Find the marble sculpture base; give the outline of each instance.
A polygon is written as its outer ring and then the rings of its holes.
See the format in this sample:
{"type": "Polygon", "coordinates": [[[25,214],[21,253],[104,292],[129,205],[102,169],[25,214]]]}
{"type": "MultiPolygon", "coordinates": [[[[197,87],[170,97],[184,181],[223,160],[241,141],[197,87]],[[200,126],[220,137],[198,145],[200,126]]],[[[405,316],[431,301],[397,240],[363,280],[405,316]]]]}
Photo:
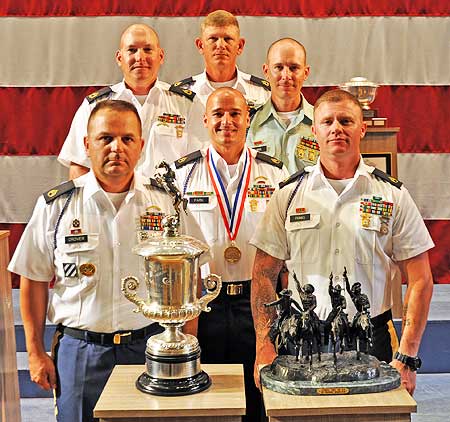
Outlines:
{"type": "Polygon", "coordinates": [[[394,368],[370,355],[361,354],[361,360],[356,360],[356,351],[348,351],[338,355],[336,367],[333,362],[333,353],[322,353],[320,363],[314,354],[312,370],[304,357],[296,361],[295,356],[286,355],[277,357],[272,364],[265,367],[261,370],[261,382],[264,387],[277,392],[294,395],[321,395],[374,393],[391,390],[400,386],[400,375],[394,368]]]}

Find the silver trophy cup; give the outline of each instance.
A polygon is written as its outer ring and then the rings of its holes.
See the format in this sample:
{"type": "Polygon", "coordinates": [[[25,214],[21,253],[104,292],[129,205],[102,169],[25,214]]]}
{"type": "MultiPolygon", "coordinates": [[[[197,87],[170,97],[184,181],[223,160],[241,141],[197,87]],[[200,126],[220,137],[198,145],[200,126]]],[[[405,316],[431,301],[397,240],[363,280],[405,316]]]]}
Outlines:
{"type": "Polygon", "coordinates": [[[146,298],[142,298],[136,295],[140,282],[135,276],[128,276],[122,279],[122,291],[126,298],[137,306],[134,312],[140,312],[146,317],[158,322],[166,330],[148,339],[146,349],[146,372],[140,375],[136,383],[137,388],[150,394],[170,396],[193,394],[204,390],[212,384],[209,376],[200,368],[200,346],[195,336],[182,333],[181,328],[187,321],[197,318],[202,311],[209,311],[208,303],[219,295],[221,287],[221,278],[213,273],[202,280],[207,293],[198,298],[198,282],[200,275],[199,260],[201,255],[208,251],[208,245],[192,237],[178,234],[180,206],[184,201],[173,183],[173,174],[165,163],[166,173],[163,177],[157,178],[158,183],[173,197],[176,214],[163,218],[163,234],[151,237],[133,248],[133,252],[142,257],[145,271],[146,298]]]}

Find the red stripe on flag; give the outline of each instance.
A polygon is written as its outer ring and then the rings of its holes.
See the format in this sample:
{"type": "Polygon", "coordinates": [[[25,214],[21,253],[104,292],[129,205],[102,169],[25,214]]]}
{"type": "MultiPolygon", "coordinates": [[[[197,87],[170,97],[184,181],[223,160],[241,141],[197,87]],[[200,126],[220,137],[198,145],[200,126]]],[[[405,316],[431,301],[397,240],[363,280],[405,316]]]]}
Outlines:
{"type": "Polygon", "coordinates": [[[266,0],[241,2],[241,0],[211,0],[207,2],[187,0],[158,1],[138,0],[129,1],[119,0],[102,1],[64,0],[53,1],[43,0],[2,0],[0,7],[0,16],[38,16],[42,17],[53,16],[187,16],[198,16],[205,15],[217,9],[225,9],[236,15],[271,16],[296,16],[312,18],[320,18],[342,16],[448,16],[450,11],[449,2],[445,0],[379,0],[365,1],[343,0],[339,1],[333,0],[301,0],[294,2],[290,0],[266,0]]]}
{"type": "MultiPolygon", "coordinates": [[[[0,155],[58,155],[68,131],[74,114],[86,95],[99,87],[55,87],[53,88],[0,88],[0,108],[3,114],[0,124],[0,155]]],[[[378,109],[380,116],[388,118],[388,126],[393,127],[399,126],[398,153],[450,153],[447,124],[444,117],[450,114],[449,86],[381,86],[377,92],[377,98],[372,106],[378,109]],[[440,116],[443,118],[431,118],[431,116],[440,116]]],[[[312,103],[324,92],[332,87],[310,87],[303,90],[307,99],[312,103]]]]}
{"type": "Polygon", "coordinates": [[[425,220],[426,225],[436,246],[429,253],[431,269],[432,269],[433,277],[435,283],[444,284],[450,284],[450,273],[449,269],[450,255],[450,249],[448,245],[450,244],[450,220],[425,220]]]}

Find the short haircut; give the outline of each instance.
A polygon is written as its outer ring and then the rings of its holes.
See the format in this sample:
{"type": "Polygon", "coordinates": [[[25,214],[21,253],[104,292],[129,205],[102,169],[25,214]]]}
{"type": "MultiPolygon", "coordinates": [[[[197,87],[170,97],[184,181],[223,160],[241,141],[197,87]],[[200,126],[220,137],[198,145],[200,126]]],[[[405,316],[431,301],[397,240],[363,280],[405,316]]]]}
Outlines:
{"type": "Polygon", "coordinates": [[[124,37],[129,33],[133,31],[140,30],[142,30],[151,34],[153,34],[156,39],[158,48],[160,44],[159,36],[155,30],[151,27],[145,24],[141,23],[137,23],[129,26],[123,31],[121,35],[119,44],[119,48],[122,48],[123,42],[124,37]]]}
{"type": "Polygon", "coordinates": [[[360,103],[355,96],[344,90],[340,89],[334,89],[326,92],[320,96],[317,100],[314,105],[314,114],[320,105],[320,104],[328,102],[335,103],[343,102],[348,101],[352,103],[357,106],[361,113],[361,120],[363,117],[363,112],[362,107],[360,103]]]}
{"type": "Polygon", "coordinates": [[[229,12],[225,10],[217,10],[212,12],[205,17],[201,24],[201,35],[202,35],[206,27],[210,26],[214,27],[235,26],[240,33],[239,23],[235,16],[229,12]]]}
{"type": "Polygon", "coordinates": [[[208,110],[210,106],[209,106],[213,98],[221,94],[222,93],[227,93],[241,99],[245,104],[246,106],[247,111],[248,109],[247,102],[243,94],[238,90],[234,88],[228,87],[222,87],[215,89],[208,97],[206,104],[206,109],[208,110]]]}
{"type": "Polygon", "coordinates": [[[279,43],[285,41],[289,41],[297,45],[302,49],[304,55],[305,61],[305,65],[307,62],[307,57],[306,50],[303,44],[302,44],[298,41],[294,39],[289,37],[284,37],[286,38],[282,38],[275,41],[270,45],[267,51],[266,60],[268,63],[268,58],[271,51],[274,46],[279,43]]]}
{"type": "Polygon", "coordinates": [[[88,119],[87,128],[89,128],[91,122],[101,110],[110,110],[122,113],[130,112],[134,114],[138,122],[139,128],[140,136],[142,136],[142,125],[141,120],[139,114],[134,105],[126,101],[120,100],[106,100],[97,102],[88,119]]]}

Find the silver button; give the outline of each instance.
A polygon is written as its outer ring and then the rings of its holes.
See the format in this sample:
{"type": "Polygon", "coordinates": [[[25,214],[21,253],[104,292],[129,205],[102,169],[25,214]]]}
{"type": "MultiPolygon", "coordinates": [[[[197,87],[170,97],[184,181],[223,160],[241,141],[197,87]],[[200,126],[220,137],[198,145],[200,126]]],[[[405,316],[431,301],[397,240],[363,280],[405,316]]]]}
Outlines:
{"type": "Polygon", "coordinates": [[[340,253],[340,250],[339,249],[335,249],[335,253],[336,255],[340,253]]]}
{"type": "Polygon", "coordinates": [[[338,221],[336,224],[336,227],[340,227],[341,225],[340,221],[339,223],[338,221]]]}

